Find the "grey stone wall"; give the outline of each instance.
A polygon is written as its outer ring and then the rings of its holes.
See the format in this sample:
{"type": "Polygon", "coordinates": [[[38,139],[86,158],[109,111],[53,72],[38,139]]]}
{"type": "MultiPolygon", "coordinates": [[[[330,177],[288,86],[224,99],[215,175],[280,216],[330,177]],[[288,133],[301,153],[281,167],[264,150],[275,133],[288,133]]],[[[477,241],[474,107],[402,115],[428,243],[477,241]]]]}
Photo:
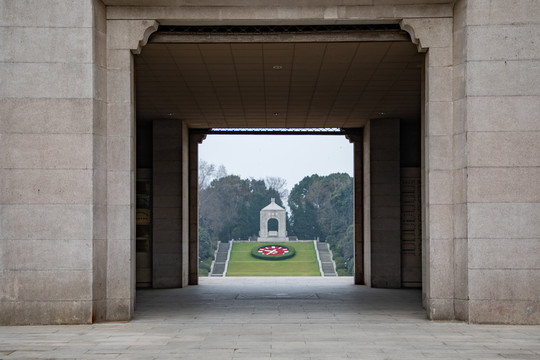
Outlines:
{"type": "Polygon", "coordinates": [[[461,311],[471,322],[492,323],[540,323],[540,317],[540,174],[540,122],[538,116],[540,109],[540,47],[536,39],[540,38],[540,6],[536,0],[491,1],[485,0],[458,1],[455,8],[454,69],[454,150],[457,154],[455,182],[463,185],[463,192],[456,192],[456,213],[460,220],[455,222],[456,236],[456,283],[456,299],[469,299],[468,304],[460,305],[461,311]]]}
{"type": "MultiPolygon", "coordinates": [[[[106,9],[99,0],[0,0],[0,324],[87,323],[100,320],[129,320],[135,299],[134,200],[134,105],[132,52],[143,46],[148,34],[158,26],[154,19],[189,22],[276,23],[334,23],[342,21],[400,21],[421,51],[426,51],[423,160],[425,241],[423,289],[429,318],[469,320],[473,322],[540,323],[539,289],[540,277],[540,123],[538,119],[540,104],[540,10],[537,0],[458,0],[453,8],[438,1],[371,1],[361,5],[342,6],[340,1],[319,2],[311,7],[290,4],[217,7],[206,4],[188,9],[177,7],[112,6],[106,9]]],[[[187,157],[187,131],[183,132],[183,158],[187,157]]],[[[182,210],[187,214],[187,196],[182,197],[182,210]]],[[[188,227],[182,226],[184,239],[188,227]]]]}
{"type": "Polygon", "coordinates": [[[452,262],[452,269],[454,277],[454,288],[451,294],[454,298],[455,316],[459,319],[468,320],[468,249],[467,226],[467,185],[466,181],[467,171],[466,126],[466,118],[459,112],[466,100],[464,89],[465,77],[466,52],[464,47],[466,31],[464,25],[466,2],[458,2],[455,7],[454,30],[453,44],[455,49],[453,56],[454,69],[453,74],[453,109],[453,144],[454,148],[453,193],[452,198],[447,200],[454,202],[454,221],[453,228],[454,232],[452,262]]]}
{"type": "Polygon", "coordinates": [[[105,130],[104,89],[104,25],[105,9],[99,2],[87,1],[28,1],[0,1],[0,77],[1,81],[0,162],[1,171],[0,206],[0,324],[86,323],[104,318],[104,278],[106,262],[106,232],[104,224],[105,184],[103,151],[105,130]]]}

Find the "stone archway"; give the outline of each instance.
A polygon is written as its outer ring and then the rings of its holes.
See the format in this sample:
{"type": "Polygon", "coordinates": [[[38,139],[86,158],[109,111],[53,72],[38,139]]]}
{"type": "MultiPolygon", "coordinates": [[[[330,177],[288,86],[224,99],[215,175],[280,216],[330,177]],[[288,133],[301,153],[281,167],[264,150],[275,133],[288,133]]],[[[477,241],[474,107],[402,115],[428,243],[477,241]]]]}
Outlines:
{"type": "Polygon", "coordinates": [[[286,223],[286,211],[281,207],[275,203],[275,199],[271,198],[271,203],[260,211],[260,229],[258,241],[288,241],[285,223],[286,223]],[[268,225],[271,220],[277,221],[277,231],[270,231],[268,225]]]}
{"type": "MultiPolygon", "coordinates": [[[[453,192],[453,165],[445,154],[452,153],[453,131],[446,124],[452,122],[452,17],[410,18],[393,10],[384,18],[390,21],[400,21],[401,27],[409,32],[420,51],[426,52],[422,132],[423,144],[422,166],[424,235],[424,257],[423,286],[424,302],[430,318],[441,319],[466,318],[454,306],[455,295],[454,278],[450,260],[444,260],[447,253],[453,253],[453,201],[439,195],[453,192]],[[432,189],[438,189],[434,195],[432,189]]],[[[132,179],[134,171],[134,128],[135,116],[133,86],[133,54],[138,52],[158,25],[155,20],[128,20],[112,16],[108,19],[107,56],[107,70],[108,128],[118,130],[107,134],[107,157],[112,160],[106,165],[111,178],[121,173],[132,179]]],[[[130,191],[108,184],[108,239],[109,243],[107,281],[110,286],[120,283],[122,287],[116,291],[114,296],[107,295],[107,320],[128,320],[133,312],[135,295],[134,282],[134,187],[131,182],[130,191]]],[[[183,152],[185,160],[190,159],[189,170],[182,174],[182,183],[189,192],[189,211],[186,201],[182,202],[183,243],[189,243],[190,258],[196,259],[196,231],[197,227],[196,210],[196,142],[191,142],[188,155],[187,145],[183,152]],[[189,228],[189,242],[185,236],[189,228]]],[[[369,229],[364,228],[363,233],[365,239],[362,259],[366,282],[369,286],[370,266],[369,229]]],[[[356,218],[356,223],[360,224],[370,217],[369,209],[364,201],[364,211],[361,219],[356,218]]],[[[190,260],[189,283],[196,284],[196,270],[190,260]]],[[[151,10],[145,14],[146,19],[162,18],[163,14],[153,17],[151,10]]],[[[181,13],[173,11],[166,16],[180,16],[177,20],[182,18],[181,13]]],[[[365,133],[364,142],[358,145],[359,149],[365,145],[365,133]]],[[[291,21],[284,18],[277,20],[283,22],[291,21]]],[[[364,181],[363,190],[369,191],[364,181]]],[[[188,129],[184,128],[182,133],[187,134],[188,129]]],[[[421,9],[417,15],[423,15],[421,9]]]]}

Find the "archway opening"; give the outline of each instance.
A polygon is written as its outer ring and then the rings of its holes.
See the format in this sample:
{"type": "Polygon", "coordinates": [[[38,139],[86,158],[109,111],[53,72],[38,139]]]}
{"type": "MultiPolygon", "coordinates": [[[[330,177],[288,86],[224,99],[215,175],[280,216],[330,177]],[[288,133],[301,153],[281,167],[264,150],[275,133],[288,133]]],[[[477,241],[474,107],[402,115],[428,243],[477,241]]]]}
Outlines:
{"type": "Polygon", "coordinates": [[[269,232],[269,236],[272,236],[277,237],[278,232],[279,228],[279,224],[277,219],[275,218],[270,218],[267,223],[267,227],[269,232]]]}
{"type": "Polygon", "coordinates": [[[200,276],[230,276],[267,276],[271,275],[293,276],[352,276],[354,272],[353,231],[346,231],[353,226],[353,146],[340,131],[315,129],[298,131],[273,129],[271,135],[267,135],[267,131],[245,129],[242,134],[209,134],[199,147],[200,166],[199,171],[199,230],[206,238],[209,234],[213,241],[205,241],[215,246],[210,252],[202,248],[203,242],[199,241],[199,256],[202,261],[199,271],[200,276]],[[279,265],[250,257],[245,250],[270,242],[302,248],[294,259],[288,259],[287,263],[303,262],[296,268],[289,268],[276,269],[279,265]],[[251,272],[241,270],[242,266],[251,267],[253,262],[260,262],[259,266],[251,272]],[[216,267],[216,263],[221,263],[222,258],[225,265],[216,267]]]}
{"type": "MultiPolygon", "coordinates": [[[[157,154],[185,154],[190,129],[237,128],[297,128],[316,127],[363,128],[365,132],[357,147],[366,149],[366,165],[356,170],[355,182],[364,182],[359,188],[369,192],[370,203],[360,196],[360,208],[370,215],[369,219],[356,215],[355,223],[369,222],[369,242],[362,245],[362,283],[383,287],[400,287],[402,269],[400,224],[400,209],[399,191],[394,191],[401,181],[399,144],[401,124],[420,124],[420,105],[423,56],[403,33],[386,39],[352,40],[345,35],[336,41],[324,41],[325,34],[318,33],[308,41],[286,42],[261,38],[254,42],[224,40],[205,42],[163,40],[164,34],[158,33],[136,58],[138,134],[145,133],[144,126],[152,129],[153,185],[170,180],[169,166],[187,159],[168,159],[157,154]],[[391,253],[397,266],[387,272],[376,267],[388,268],[383,259],[391,253]],[[392,188],[389,203],[381,191],[392,188]],[[165,139],[173,140],[176,136],[175,145],[167,145],[165,139]],[[384,231],[391,231],[391,243],[385,242],[389,234],[384,231]],[[156,172],[156,161],[164,168],[156,172]],[[379,165],[378,172],[373,172],[374,165],[379,165]],[[379,180],[390,174],[393,178],[379,180]],[[387,152],[389,144],[395,147],[387,152]]],[[[153,235],[151,249],[152,287],[168,286],[159,281],[170,271],[175,274],[184,274],[187,251],[193,259],[193,241],[187,247],[179,242],[159,243],[155,235],[182,240],[187,224],[175,227],[170,204],[165,201],[161,209],[153,202],[153,235]],[[180,265],[167,268],[172,260],[161,261],[169,257],[180,259],[180,265]],[[171,255],[170,248],[175,249],[177,255],[171,255]],[[157,223],[163,225],[156,234],[157,223]],[[163,275],[155,274],[165,269],[163,275]]],[[[177,198],[176,209],[183,207],[181,191],[172,195],[165,190],[163,194],[177,198]]],[[[363,226],[354,229],[356,238],[366,230],[363,226]]],[[[190,268],[189,272],[191,279],[197,271],[190,268]]],[[[188,171],[194,171],[193,160],[188,171]]]]}

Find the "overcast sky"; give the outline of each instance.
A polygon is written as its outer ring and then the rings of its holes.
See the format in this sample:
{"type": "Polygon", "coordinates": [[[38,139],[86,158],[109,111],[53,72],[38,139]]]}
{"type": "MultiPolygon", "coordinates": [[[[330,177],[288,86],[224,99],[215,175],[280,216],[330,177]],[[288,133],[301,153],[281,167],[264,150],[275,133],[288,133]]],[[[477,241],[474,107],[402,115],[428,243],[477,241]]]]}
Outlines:
{"type": "Polygon", "coordinates": [[[280,177],[286,179],[288,191],[304,177],[314,174],[325,175],[337,172],[344,172],[353,175],[353,147],[344,136],[330,135],[323,136],[299,135],[209,135],[199,147],[199,159],[217,166],[224,165],[229,175],[238,175],[242,178],[248,178],[263,179],[268,176],[280,177]]]}

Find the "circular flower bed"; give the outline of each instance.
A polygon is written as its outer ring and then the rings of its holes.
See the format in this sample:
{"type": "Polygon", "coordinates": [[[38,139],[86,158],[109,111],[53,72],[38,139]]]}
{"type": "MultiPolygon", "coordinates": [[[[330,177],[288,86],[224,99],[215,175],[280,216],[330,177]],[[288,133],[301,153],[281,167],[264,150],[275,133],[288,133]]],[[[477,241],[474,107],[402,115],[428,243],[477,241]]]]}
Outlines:
{"type": "Polygon", "coordinates": [[[294,256],[296,252],[292,246],[287,246],[275,244],[271,244],[269,245],[265,245],[258,247],[256,246],[252,248],[251,254],[254,258],[265,260],[282,260],[290,258],[294,256]]]}

